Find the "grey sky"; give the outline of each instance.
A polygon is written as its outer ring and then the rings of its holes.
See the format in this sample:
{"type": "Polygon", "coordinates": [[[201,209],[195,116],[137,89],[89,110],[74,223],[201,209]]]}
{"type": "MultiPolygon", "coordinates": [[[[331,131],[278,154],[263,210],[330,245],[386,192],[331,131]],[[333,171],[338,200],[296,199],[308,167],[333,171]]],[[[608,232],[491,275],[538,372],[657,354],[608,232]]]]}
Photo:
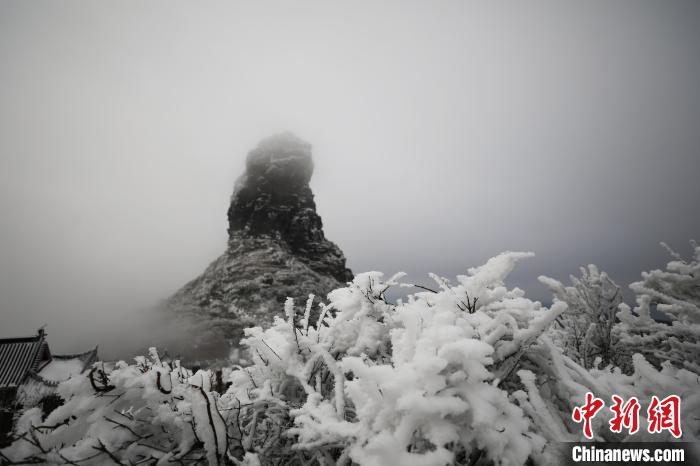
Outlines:
{"type": "Polygon", "coordinates": [[[693,1],[480,2],[51,2],[3,1],[0,9],[0,336],[28,334],[46,322],[54,350],[73,351],[98,342],[111,352],[139,323],[138,313],[200,273],[226,246],[226,210],[235,178],[242,172],[245,155],[262,137],[287,128],[313,144],[317,168],[312,184],[328,237],[341,245],[353,270],[406,271],[417,277],[431,271],[450,277],[504,250],[534,250],[538,255],[515,271],[514,281],[542,300],[548,296],[535,282],[539,273],[564,278],[585,263],[597,263],[623,285],[668,259],[658,244],[662,239],[686,254],[687,241],[700,233],[700,3],[693,1]]]}

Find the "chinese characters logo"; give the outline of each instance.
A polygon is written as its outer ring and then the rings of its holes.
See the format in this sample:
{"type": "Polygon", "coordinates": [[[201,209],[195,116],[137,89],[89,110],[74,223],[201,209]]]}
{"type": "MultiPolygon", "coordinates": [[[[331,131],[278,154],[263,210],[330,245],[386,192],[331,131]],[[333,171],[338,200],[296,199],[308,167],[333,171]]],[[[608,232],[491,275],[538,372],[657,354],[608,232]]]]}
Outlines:
{"type": "MultiPolygon", "coordinates": [[[[676,438],[680,438],[682,434],[680,419],[680,409],[681,401],[678,395],[670,395],[661,400],[656,396],[652,396],[647,411],[647,432],[652,433],[660,433],[667,430],[676,438]]],[[[639,413],[642,406],[636,397],[632,397],[625,402],[619,395],[612,395],[613,404],[609,407],[614,415],[609,422],[610,432],[621,433],[624,427],[631,435],[639,431],[639,413]]],[[[592,420],[605,405],[603,400],[594,396],[592,392],[587,392],[583,406],[576,406],[572,413],[572,418],[575,423],[583,423],[583,433],[586,438],[593,439],[592,420]]]]}

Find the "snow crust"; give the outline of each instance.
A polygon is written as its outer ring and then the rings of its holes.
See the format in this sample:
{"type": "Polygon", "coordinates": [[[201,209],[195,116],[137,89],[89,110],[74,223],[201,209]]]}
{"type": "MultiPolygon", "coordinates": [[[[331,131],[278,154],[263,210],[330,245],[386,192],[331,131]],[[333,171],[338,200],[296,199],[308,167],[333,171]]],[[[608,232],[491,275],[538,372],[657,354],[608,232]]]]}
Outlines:
{"type": "Polygon", "coordinates": [[[57,359],[53,358],[45,367],[40,370],[39,375],[44,378],[51,381],[64,381],[74,376],[80,375],[83,369],[84,363],[78,359],[57,359]]]}

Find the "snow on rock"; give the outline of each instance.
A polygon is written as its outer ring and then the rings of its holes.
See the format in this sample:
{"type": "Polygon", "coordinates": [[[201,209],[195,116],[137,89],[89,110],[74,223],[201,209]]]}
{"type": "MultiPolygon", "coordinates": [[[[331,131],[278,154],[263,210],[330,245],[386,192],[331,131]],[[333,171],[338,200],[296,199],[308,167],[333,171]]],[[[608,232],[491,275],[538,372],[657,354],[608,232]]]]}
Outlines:
{"type": "Polygon", "coordinates": [[[228,211],[228,246],[224,254],[211,263],[204,273],[187,284],[170,299],[168,305],[174,315],[187,318],[191,340],[182,345],[173,344],[177,349],[206,360],[226,359],[232,348],[236,347],[246,327],[272,322],[272,315],[281,315],[282,305],[288,297],[304,301],[310,294],[323,297],[332,290],[352,280],[352,274],[346,267],[344,254],[335,244],[325,238],[321,217],[317,213],[313,194],[308,184],[314,170],[310,144],[289,133],[283,133],[263,140],[247,157],[246,172],[236,182],[228,211]]]}

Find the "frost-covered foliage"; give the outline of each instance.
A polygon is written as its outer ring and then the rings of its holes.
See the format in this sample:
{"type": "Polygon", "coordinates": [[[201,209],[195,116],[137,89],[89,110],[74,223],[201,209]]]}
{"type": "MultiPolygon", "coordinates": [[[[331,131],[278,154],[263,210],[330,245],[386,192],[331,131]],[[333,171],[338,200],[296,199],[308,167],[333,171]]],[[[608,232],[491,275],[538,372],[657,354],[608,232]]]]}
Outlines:
{"type": "MultiPolygon", "coordinates": [[[[695,442],[700,436],[700,416],[686,414],[700,412],[700,377],[692,371],[666,362],[656,368],[639,353],[631,357],[629,372],[602,362],[602,356],[581,351],[569,357],[549,329],[556,318],[568,319],[567,305],[580,306],[579,313],[600,313],[601,306],[582,307],[603,296],[603,304],[617,302],[608,279],[592,267],[571,288],[549,281],[558,298],[550,309],[525,297],[523,290],[505,287],[504,281],[517,261],[530,253],[504,253],[456,278],[456,284],[434,275],[435,289],[416,285],[422,290],[392,304],[385,298],[391,286],[415,286],[400,282],[401,273],[385,281],[381,272],[360,273],[349,285],[331,292],[325,305],[312,296],[300,307],[288,298],[284,318],[276,317],[270,326],[248,328],[242,343],[252,364],[225,371],[230,387],[221,395],[212,390],[211,374],[202,370],[194,374],[176,364],[161,363],[155,350],[132,365],[120,362],[110,371],[96,364],[89,378],[77,377],[61,384],[58,391],[67,402],[42,421],[38,410],[26,411],[15,430],[16,442],[2,452],[5,462],[46,462],[56,464],[226,464],[325,464],[402,465],[490,464],[502,465],[557,464],[562,461],[556,442],[582,440],[581,426],[570,420],[573,407],[581,405],[587,391],[609,401],[613,394],[644,400],[676,393],[683,401],[683,439],[695,442]],[[582,355],[595,360],[588,369],[575,356],[582,355]]],[[[613,434],[605,427],[611,413],[606,409],[593,420],[597,440],[625,440],[624,434],[613,434]]]]}
{"type": "MultiPolygon", "coordinates": [[[[229,393],[246,405],[261,401],[287,409],[293,425],[287,432],[297,438],[293,450],[308,451],[318,462],[351,460],[361,464],[423,464],[468,463],[483,456],[499,464],[521,464],[543,445],[544,439],[531,433],[528,419],[499,384],[510,377],[521,356],[565,306],[560,303],[551,310],[527,299],[520,289],[508,290],[502,282],[517,260],[530,254],[505,253],[457,278],[458,284],[451,286],[446,280],[433,276],[440,290],[420,292],[395,305],[385,301],[385,292],[399,277],[383,281],[380,273],[359,274],[349,287],[333,291],[316,327],[307,325],[308,308],[297,326],[291,301],[287,303],[287,321],[278,318],[270,329],[248,329],[245,344],[252,348],[257,362],[250,370],[234,372],[234,383],[229,393]]],[[[281,433],[276,423],[258,434],[273,438],[281,433]]],[[[243,418],[255,416],[242,410],[243,418]]]]}
{"type": "Polygon", "coordinates": [[[568,308],[557,320],[550,329],[552,338],[564,351],[567,355],[586,368],[591,368],[598,357],[604,365],[612,364],[619,365],[622,360],[621,349],[617,343],[619,338],[613,331],[619,306],[622,301],[621,288],[604,272],[599,271],[595,265],[590,265],[586,268],[581,268],[581,277],[570,276],[571,286],[565,286],[557,280],[543,276],[539,277],[540,281],[548,287],[554,296],[554,300],[566,303],[568,308]]]}
{"type": "Polygon", "coordinates": [[[665,270],[658,269],[642,273],[642,280],[629,285],[636,295],[637,304],[633,313],[629,306],[622,304],[617,315],[620,323],[617,327],[621,342],[627,347],[629,352],[639,352],[658,368],[666,360],[679,367],[684,367],[700,375],[700,246],[692,241],[693,257],[688,261],[662,243],[670,252],[674,260],[668,263],[665,270]],[[671,319],[670,325],[655,321],[651,316],[650,310],[653,305],[671,319]]]}
{"type": "Polygon", "coordinates": [[[2,452],[3,459],[7,464],[34,462],[57,464],[139,464],[147,461],[151,464],[195,464],[205,459],[212,465],[219,464],[228,448],[225,416],[219,408],[216,393],[211,392],[210,374],[205,370],[193,374],[176,363],[172,365],[161,361],[153,348],[149,358],[139,357],[132,366],[120,361],[108,375],[104,366],[97,362],[88,377],[74,377],[60,384],[57,392],[66,402],[42,421],[40,408],[32,408],[25,412],[18,422],[15,433],[18,438],[11,447],[2,452]]]}
{"type": "MultiPolygon", "coordinates": [[[[560,454],[552,449],[553,441],[582,441],[581,428],[570,419],[573,407],[581,404],[587,391],[609,402],[614,393],[625,399],[635,396],[640,400],[649,400],[653,394],[661,398],[674,393],[682,398],[684,441],[693,442],[700,438],[700,347],[698,343],[700,336],[700,249],[693,243],[695,258],[688,263],[671,251],[675,260],[669,263],[664,271],[656,270],[642,274],[643,280],[629,285],[636,294],[637,305],[633,311],[621,301],[619,287],[603,272],[592,266],[582,270],[581,278],[571,277],[572,286],[566,287],[557,281],[546,277],[539,278],[552,292],[556,302],[567,302],[568,308],[522,359],[519,374],[525,390],[512,393],[539,431],[549,441],[538,462],[551,462],[560,454]],[[672,319],[671,326],[651,318],[650,305],[655,305],[672,319]]],[[[612,413],[606,408],[593,420],[597,440],[616,441],[673,440],[646,433],[644,427],[632,437],[613,433],[607,427],[612,413]]],[[[640,422],[643,427],[647,423],[645,407],[640,412],[640,422]]]]}
{"type": "Polygon", "coordinates": [[[518,373],[525,390],[513,392],[513,396],[531,420],[534,430],[547,439],[544,450],[532,456],[537,464],[558,464],[560,457],[556,442],[586,441],[582,434],[581,425],[573,423],[571,416],[573,407],[582,405],[587,391],[609,403],[614,393],[626,400],[635,395],[642,403],[644,409],[640,410],[640,431],[631,436],[624,432],[619,434],[611,432],[607,425],[613,414],[607,407],[601,410],[593,420],[593,428],[596,441],[674,441],[670,434],[648,434],[645,427],[647,423],[646,412],[648,400],[654,395],[661,398],[671,394],[681,396],[683,413],[681,417],[684,442],[696,442],[700,437],[700,419],[697,415],[700,411],[700,377],[694,372],[677,368],[666,362],[660,370],[651,365],[641,354],[635,354],[632,358],[633,373],[626,375],[617,367],[594,368],[587,370],[566,355],[546,335],[528,352],[527,359],[518,373]]]}

